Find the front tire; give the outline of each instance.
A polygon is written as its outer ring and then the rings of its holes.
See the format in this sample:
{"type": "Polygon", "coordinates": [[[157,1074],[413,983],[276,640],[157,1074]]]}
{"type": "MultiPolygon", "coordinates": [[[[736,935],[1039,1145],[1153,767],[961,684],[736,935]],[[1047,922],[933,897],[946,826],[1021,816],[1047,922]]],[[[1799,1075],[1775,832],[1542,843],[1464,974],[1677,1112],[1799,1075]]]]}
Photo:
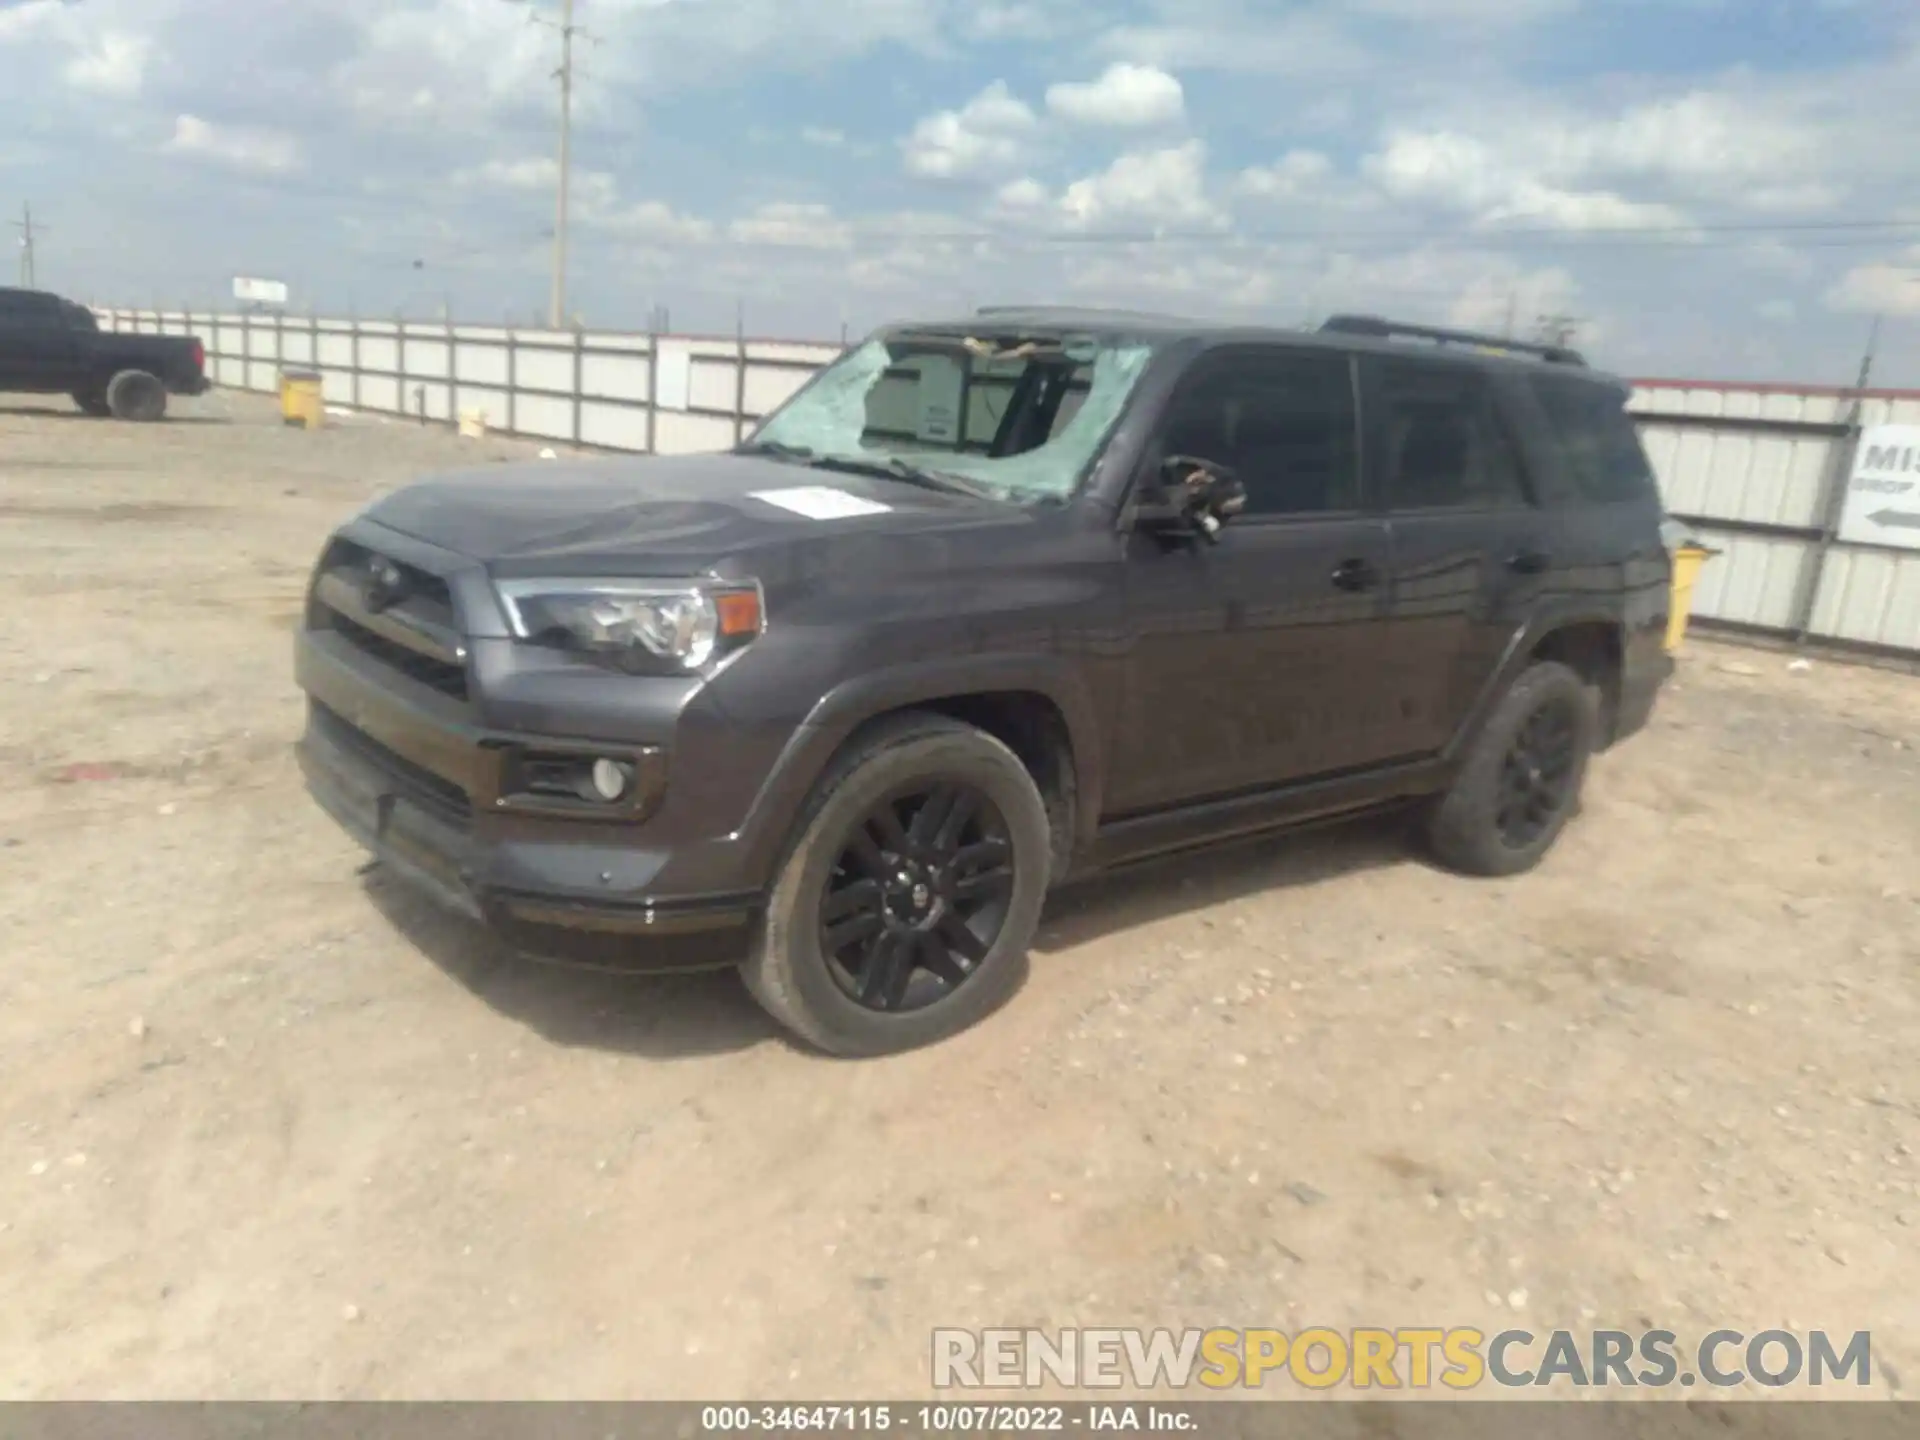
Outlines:
{"type": "Polygon", "coordinates": [[[1555,662],[1539,662],[1522,673],[1501,700],[1472,744],[1451,788],[1429,814],[1426,827],[1429,846],[1440,862],[1466,874],[1493,877],[1514,875],[1536,867],[1578,808],[1580,792],[1598,731],[1598,714],[1593,691],[1573,670],[1555,662]]]}
{"type": "Polygon", "coordinates": [[[752,994],[775,1019],[814,1047],[839,1056],[873,1056],[904,1051],[946,1039],[987,1017],[1018,990],[1027,970],[1027,949],[1039,920],[1051,869],[1051,836],[1044,800],[1024,764],[999,739],[937,714],[911,714],[884,722],[848,748],[818,784],[779,874],[744,975],[752,994]]]}
{"type": "Polygon", "coordinates": [[[156,422],[164,417],[167,406],[167,395],[163,383],[151,373],[137,370],[128,370],[116,374],[108,384],[105,394],[105,402],[111,414],[121,420],[144,423],[156,422]]]}

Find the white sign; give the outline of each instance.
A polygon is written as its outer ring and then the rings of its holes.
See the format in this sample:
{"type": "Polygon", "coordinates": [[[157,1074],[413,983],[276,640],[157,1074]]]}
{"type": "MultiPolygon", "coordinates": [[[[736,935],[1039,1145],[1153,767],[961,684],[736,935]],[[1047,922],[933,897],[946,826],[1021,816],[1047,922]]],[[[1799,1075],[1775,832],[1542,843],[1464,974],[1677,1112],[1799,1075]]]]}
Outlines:
{"type": "Polygon", "coordinates": [[[283,306],[288,302],[289,292],[286,283],[272,280],[246,277],[235,277],[233,281],[233,292],[236,299],[246,302],[283,306]]]}
{"type": "Polygon", "coordinates": [[[961,432],[961,407],[965,390],[965,373],[957,357],[935,354],[915,356],[918,373],[918,414],[915,437],[922,442],[936,444],[955,444],[961,432]]]}
{"type": "Polygon", "coordinates": [[[692,354],[684,343],[657,338],[657,352],[654,358],[653,400],[658,409],[684,412],[689,408],[690,400],[692,354]]]}
{"type": "Polygon", "coordinates": [[[832,487],[796,487],[772,491],[752,492],[750,497],[816,520],[852,518],[887,513],[891,507],[832,487]]]}
{"type": "Polygon", "coordinates": [[[1920,550],[1920,426],[1894,425],[1866,429],[1858,447],[1838,532],[1842,541],[1920,550]]]}

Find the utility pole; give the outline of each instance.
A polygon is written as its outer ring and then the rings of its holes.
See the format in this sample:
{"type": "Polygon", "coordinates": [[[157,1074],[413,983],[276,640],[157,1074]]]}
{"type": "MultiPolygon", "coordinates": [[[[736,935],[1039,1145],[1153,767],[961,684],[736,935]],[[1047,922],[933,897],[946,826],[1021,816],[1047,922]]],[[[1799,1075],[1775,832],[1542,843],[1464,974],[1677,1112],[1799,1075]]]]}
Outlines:
{"type": "Polygon", "coordinates": [[[575,21],[576,0],[560,0],[560,17],[557,22],[538,12],[542,0],[509,0],[509,3],[529,5],[529,21],[557,30],[561,43],[561,62],[553,77],[559,81],[560,112],[557,165],[558,169],[551,284],[548,321],[551,329],[562,329],[566,323],[566,277],[570,204],[571,114],[575,73],[574,44],[576,37],[594,38],[575,21]]]}
{"type": "Polygon", "coordinates": [[[36,232],[29,204],[23,204],[23,218],[13,224],[21,233],[21,251],[19,265],[20,286],[25,289],[36,289],[35,254],[36,235],[45,231],[36,232]]]}
{"type": "Polygon", "coordinates": [[[560,84],[560,126],[558,150],[558,181],[553,268],[549,323],[556,331],[565,325],[566,285],[570,174],[570,139],[573,74],[574,0],[562,0],[562,17],[560,27],[562,58],[557,74],[560,84]]]}

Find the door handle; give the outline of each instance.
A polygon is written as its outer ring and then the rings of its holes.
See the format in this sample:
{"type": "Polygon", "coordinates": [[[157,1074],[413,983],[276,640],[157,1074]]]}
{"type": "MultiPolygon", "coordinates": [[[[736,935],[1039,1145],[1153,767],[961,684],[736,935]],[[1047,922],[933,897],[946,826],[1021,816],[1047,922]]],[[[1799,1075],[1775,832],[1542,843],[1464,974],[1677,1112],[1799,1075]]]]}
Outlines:
{"type": "Polygon", "coordinates": [[[1371,563],[1363,559],[1355,558],[1344,561],[1333,570],[1331,580],[1336,588],[1350,592],[1362,592],[1376,587],[1380,579],[1379,573],[1371,563]]]}
{"type": "Polygon", "coordinates": [[[1537,575],[1545,573],[1550,567],[1552,558],[1543,552],[1529,550],[1516,553],[1508,558],[1506,568],[1512,573],[1522,575],[1537,575]]]}

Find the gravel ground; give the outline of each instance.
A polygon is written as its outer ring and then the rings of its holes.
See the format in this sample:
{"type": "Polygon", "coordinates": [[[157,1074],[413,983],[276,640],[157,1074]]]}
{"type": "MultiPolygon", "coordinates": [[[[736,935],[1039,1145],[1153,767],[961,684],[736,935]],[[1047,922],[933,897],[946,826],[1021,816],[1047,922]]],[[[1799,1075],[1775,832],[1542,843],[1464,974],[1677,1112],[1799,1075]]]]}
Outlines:
{"type": "Polygon", "coordinates": [[[533,448],[366,419],[311,436],[279,427],[267,403],[217,394],[160,428],[128,427],[15,404],[0,416],[0,843],[0,1397],[863,1397],[925,1394],[934,1325],[1434,1325],[1873,1330],[1877,1394],[1920,1374],[1920,1081],[1920,681],[1906,675],[1696,641],[1651,730],[1595,766],[1587,810],[1538,874],[1478,884],[1436,873],[1377,824],[1249,847],[1100,883],[1051,906],[1028,990],[990,1024],[938,1049],[878,1063],[832,1063],[786,1044],[729,974],[654,982],[529,967],[360,870],[362,857],[304,798],[288,751],[301,719],[288,656],[305,571],[328,528],[374,492],[432,467],[533,448]]]}

